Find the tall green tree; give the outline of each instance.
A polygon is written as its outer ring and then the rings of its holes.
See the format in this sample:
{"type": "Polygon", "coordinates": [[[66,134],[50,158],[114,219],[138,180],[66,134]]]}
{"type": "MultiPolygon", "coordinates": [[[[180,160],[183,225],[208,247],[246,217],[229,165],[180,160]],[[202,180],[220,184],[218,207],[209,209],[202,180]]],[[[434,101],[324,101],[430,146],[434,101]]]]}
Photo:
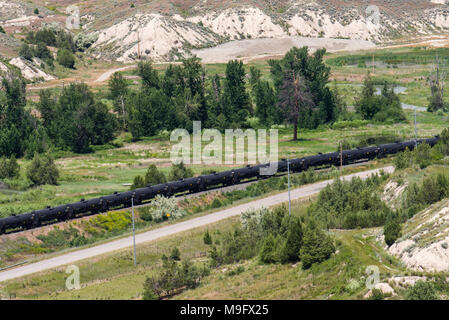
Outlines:
{"type": "Polygon", "coordinates": [[[48,135],[55,145],[64,149],[68,149],[78,153],[85,153],[90,151],[90,145],[99,145],[107,143],[113,139],[117,130],[117,122],[116,118],[108,109],[106,105],[99,101],[96,101],[93,94],[85,83],[79,84],[71,84],[65,87],[62,93],[54,104],[55,99],[50,92],[40,92],[41,99],[37,106],[41,114],[43,123],[47,131],[48,135]]]}
{"type": "Polygon", "coordinates": [[[110,79],[108,84],[111,98],[113,98],[115,111],[119,113],[122,119],[122,129],[126,129],[127,125],[126,124],[127,121],[126,116],[126,109],[125,107],[126,101],[125,101],[129,92],[128,84],[124,78],[121,73],[116,72],[110,79]]]}
{"type": "Polygon", "coordinates": [[[271,86],[268,81],[261,80],[261,74],[260,70],[255,67],[250,67],[250,81],[252,92],[253,97],[256,108],[255,114],[260,120],[260,122],[266,126],[269,126],[274,123],[279,123],[279,109],[276,104],[276,94],[271,86]]]}
{"type": "Polygon", "coordinates": [[[394,216],[390,216],[387,220],[384,227],[384,231],[385,241],[389,247],[390,246],[393,245],[397,239],[401,236],[401,227],[400,223],[399,218],[394,216]]]}
{"type": "Polygon", "coordinates": [[[287,70],[292,70],[297,77],[302,77],[309,86],[315,108],[307,113],[301,115],[300,120],[300,127],[315,128],[320,124],[334,121],[337,115],[334,97],[327,85],[329,81],[330,71],[330,67],[325,65],[324,60],[325,49],[321,49],[316,51],[310,56],[308,47],[304,47],[300,48],[294,47],[280,60],[270,60],[269,63],[272,76],[277,93],[279,95],[284,85],[285,74],[287,70]]]}
{"type": "Polygon", "coordinates": [[[242,61],[232,60],[228,62],[226,69],[226,77],[224,82],[223,103],[223,114],[232,126],[236,127],[242,124],[252,113],[250,98],[246,90],[246,83],[245,79],[246,75],[245,69],[242,61]]]}
{"type": "Polygon", "coordinates": [[[194,120],[201,121],[206,124],[208,117],[207,106],[205,96],[205,85],[206,72],[201,63],[200,59],[196,57],[185,59],[183,61],[183,66],[185,78],[185,82],[190,91],[190,95],[198,102],[198,106],[195,112],[190,119],[194,120]]]}
{"type": "Polygon", "coordinates": [[[299,259],[300,252],[303,242],[303,233],[302,224],[300,219],[296,217],[291,217],[293,218],[289,218],[289,222],[287,234],[287,238],[282,249],[283,250],[282,254],[282,258],[283,262],[289,262],[287,261],[293,262],[299,259]]]}
{"type": "Polygon", "coordinates": [[[12,74],[9,79],[5,78],[1,81],[0,100],[0,156],[4,156],[9,157],[13,155],[17,157],[23,156],[26,151],[26,147],[28,142],[31,138],[38,126],[37,121],[29,112],[25,110],[26,100],[26,91],[25,93],[26,84],[23,79],[12,74]]]}
{"type": "Polygon", "coordinates": [[[155,70],[151,62],[149,61],[142,61],[138,63],[138,65],[137,70],[138,74],[142,79],[142,87],[145,89],[149,89],[154,88],[159,89],[160,87],[160,81],[159,76],[157,70],[155,70]]]}
{"type": "Polygon", "coordinates": [[[165,127],[165,122],[167,118],[166,111],[168,107],[168,99],[161,91],[153,87],[150,89],[132,93],[127,100],[128,127],[134,139],[138,139],[145,136],[154,136],[160,129],[165,127]]]}
{"type": "Polygon", "coordinates": [[[315,263],[320,263],[330,258],[330,257],[335,251],[335,247],[332,240],[330,236],[326,235],[317,225],[313,220],[307,223],[305,227],[302,246],[300,250],[300,258],[302,262],[302,269],[308,269],[315,263]]]}

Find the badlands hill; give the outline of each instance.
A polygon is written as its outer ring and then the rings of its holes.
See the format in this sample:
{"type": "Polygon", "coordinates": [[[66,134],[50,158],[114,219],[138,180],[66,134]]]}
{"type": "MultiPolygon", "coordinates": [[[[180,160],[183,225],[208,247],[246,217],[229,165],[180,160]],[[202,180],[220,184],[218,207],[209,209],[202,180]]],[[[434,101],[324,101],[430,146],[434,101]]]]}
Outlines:
{"type": "Polygon", "coordinates": [[[290,37],[314,37],[362,40],[369,40],[375,42],[384,42],[401,37],[433,35],[446,32],[449,28],[449,6],[442,0],[349,0],[345,1],[333,0],[264,0],[260,1],[246,0],[235,1],[193,0],[115,0],[111,1],[39,0],[28,1],[14,0],[0,0],[0,23],[8,33],[21,33],[25,28],[32,29],[53,22],[64,24],[67,17],[66,8],[72,5],[78,6],[80,13],[81,29],[74,32],[82,32],[97,39],[90,52],[97,58],[127,62],[135,60],[139,55],[157,60],[173,60],[194,50],[212,47],[235,40],[269,38],[286,39],[290,37]],[[35,8],[39,8],[39,15],[34,12],[35,8]]]}

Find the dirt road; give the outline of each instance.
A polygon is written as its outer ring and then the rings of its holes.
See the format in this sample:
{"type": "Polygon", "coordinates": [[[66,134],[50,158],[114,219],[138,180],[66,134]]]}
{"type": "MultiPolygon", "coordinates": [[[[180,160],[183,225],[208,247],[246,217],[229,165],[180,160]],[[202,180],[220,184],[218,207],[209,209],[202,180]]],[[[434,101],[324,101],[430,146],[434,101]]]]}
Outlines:
{"type": "Polygon", "coordinates": [[[103,82],[108,80],[114,73],[131,69],[136,67],[136,65],[130,65],[125,67],[109,70],[101,75],[100,77],[95,80],[95,82],[103,82]]]}
{"type": "MultiPolygon", "coordinates": [[[[253,201],[234,207],[182,222],[146,232],[136,235],[136,244],[140,244],[185,231],[210,224],[238,215],[248,210],[274,206],[288,201],[288,191],[265,198],[253,201]]],[[[122,239],[116,240],[93,247],[64,254],[63,255],[0,272],[0,282],[20,277],[69,264],[85,259],[91,258],[99,255],[127,248],[132,247],[132,237],[127,237],[122,239]]],[[[316,194],[333,180],[327,180],[298,188],[291,191],[291,199],[293,200],[311,196],[316,194]]],[[[354,177],[366,178],[372,174],[377,173],[382,169],[386,172],[393,172],[394,167],[385,167],[385,168],[366,171],[344,176],[343,179],[348,180],[354,177]]]]}

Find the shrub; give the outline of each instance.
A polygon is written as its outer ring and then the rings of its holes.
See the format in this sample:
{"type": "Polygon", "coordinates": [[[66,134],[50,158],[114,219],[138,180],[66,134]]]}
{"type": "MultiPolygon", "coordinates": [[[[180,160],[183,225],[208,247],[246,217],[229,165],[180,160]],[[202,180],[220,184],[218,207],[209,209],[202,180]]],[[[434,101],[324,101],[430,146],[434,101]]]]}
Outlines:
{"type": "Polygon", "coordinates": [[[375,192],[377,187],[388,178],[388,175],[373,175],[364,181],[359,178],[354,178],[350,181],[337,180],[320,191],[317,201],[309,207],[308,213],[320,221],[324,222],[328,228],[345,228],[353,229],[361,226],[362,228],[380,226],[384,224],[387,217],[391,211],[375,192]]]}
{"type": "Polygon", "coordinates": [[[204,235],[203,240],[206,245],[211,245],[213,243],[212,238],[208,230],[207,230],[204,235]]]}
{"type": "Polygon", "coordinates": [[[176,247],[175,246],[172,250],[170,255],[170,259],[178,261],[182,260],[181,259],[181,255],[180,250],[176,247]]]}
{"type": "Polygon", "coordinates": [[[420,280],[415,283],[415,285],[409,288],[406,293],[406,299],[409,300],[437,300],[439,299],[434,286],[432,283],[420,280]]]}
{"type": "Polygon", "coordinates": [[[184,261],[180,263],[172,259],[163,256],[162,259],[163,264],[161,270],[157,275],[147,278],[144,284],[144,291],[143,295],[144,299],[153,300],[159,299],[163,297],[168,297],[180,292],[182,290],[196,288],[200,283],[202,278],[208,275],[210,271],[209,269],[205,267],[201,268],[195,265],[190,261],[184,261]]]}
{"type": "Polygon", "coordinates": [[[152,208],[148,206],[146,206],[144,207],[138,208],[138,212],[140,219],[145,220],[143,221],[149,222],[153,221],[152,210],[152,208]]]}
{"type": "Polygon", "coordinates": [[[139,175],[135,177],[133,183],[130,188],[132,190],[145,187],[145,182],[141,175],[139,175]]]}
{"type": "Polygon", "coordinates": [[[60,49],[59,49],[57,53],[57,62],[62,66],[67,68],[74,69],[75,63],[75,57],[72,52],[64,48],[60,49]]]}
{"type": "Polygon", "coordinates": [[[34,52],[32,47],[31,47],[27,44],[22,44],[19,50],[19,55],[25,59],[30,61],[32,60],[34,56],[34,52]]]}
{"type": "Polygon", "coordinates": [[[42,245],[46,248],[53,249],[58,249],[62,248],[75,247],[87,244],[89,242],[88,239],[81,235],[79,231],[71,226],[67,229],[63,230],[56,227],[45,235],[38,235],[37,238],[38,240],[42,241],[42,245]]]}
{"type": "Polygon", "coordinates": [[[57,168],[51,155],[48,153],[42,157],[36,153],[30,165],[27,170],[26,174],[28,179],[32,181],[34,185],[40,185],[49,184],[56,185],[59,177],[59,172],[57,168]]]}
{"type": "Polygon", "coordinates": [[[223,206],[223,202],[220,199],[216,198],[215,198],[211,204],[211,207],[215,209],[215,208],[219,208],[223,206]]]}
{"type": "Polygon", "coordinates": [[[369,300],[382,300],[384,299],[384,295],[383,292],[379,289],[374,288],[371,292],[371,297],[370,295],[369,300]]]}
{"type": "Polygon", "coordinates": [[[181,163],[177,164],[173,164],[169,177],[169,181],[174,181],[182,179],[189,178],[194,176],[193,171],[189,168],[186,167],[182,161],[181,163]]]}
{"type": "Polygon", "coordinates": [[[0,24],[0,33],[1,33],[5,34],[6,32],[2,26],[0,24]]]}
{"type": "Polygon", "coordinates": [[[39,13],[39,9],[37,8],[34,9],[34,14],[38,15],[39,13]]]}
{"type": "Polygon", "coordinates": [[[261,250],[260,257],[260,261],[267,264],[279,262],[278,251],[278,247],[279,239],[271,234],[269,234],[265,239],[261,250]]]}
{"type": "Polygon", "coordinates": [[[404,169],[409,167],[413,164],[413,160],[412,153],[407,147],[405,151],[398,154],[396,156],[393,161],[395,168],[395,169],[399,170],[404,169]]]}
{"type": "Polygon", "coordinates": [[[8,160],[8,159],[4,157],[0,158],[0,179],[11,178],[18,176],[20,169],[20,167],[14,155],[8,160]]]}
{"type": "Polygon", "coordinates": [[[178,206],[177,201],[174,197],[172,198],[168,198],[158,195],[153,201],[151,205],[152,211],[151,213],[154,221],[159,222],[170,219],[177,219],[182,217],[186,215],[186,212],[178,206]]]}
{"type": "Polygon", "coordinates": [[[100,234],[106,232],[116,232],[128,229],[132,223],[132,217],[130,212],[126,211],[116,211],[112,212],[109,212],[105,214],[98,215],[94,217],[87,222],[88,227],[86,229],[89,233],[94,234],[100,234]]]}
{"type": "Polygon", "coordinates": [[[386,242],[388,246],[390,246],[395,243],[395,242],[401,235],[401,226],[398,218],[396,217],[390,217],[387,221],[384,227],[384,231],[385,241],[386,242]]]}

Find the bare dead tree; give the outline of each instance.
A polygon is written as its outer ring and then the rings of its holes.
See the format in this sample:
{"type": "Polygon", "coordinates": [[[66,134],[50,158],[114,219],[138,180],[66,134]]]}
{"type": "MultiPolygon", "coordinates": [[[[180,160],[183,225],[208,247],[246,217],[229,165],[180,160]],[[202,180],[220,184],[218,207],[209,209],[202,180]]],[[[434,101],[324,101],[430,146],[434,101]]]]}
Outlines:
{"type": "Polygon", "coordinates": [[[287,121],[293,125],[293,140],[297,142],[298,134],[298,125],[300,114],[308,111],[312,109],[314,105],[313,97],[310,91],[310,89],[305,79],[301,75],[297,74],[292,70],[286,70],[284,73],[283,85],[282,85],[279,97],[279,105],[281,109],[283,109],[287,117],[287,121]]]}

